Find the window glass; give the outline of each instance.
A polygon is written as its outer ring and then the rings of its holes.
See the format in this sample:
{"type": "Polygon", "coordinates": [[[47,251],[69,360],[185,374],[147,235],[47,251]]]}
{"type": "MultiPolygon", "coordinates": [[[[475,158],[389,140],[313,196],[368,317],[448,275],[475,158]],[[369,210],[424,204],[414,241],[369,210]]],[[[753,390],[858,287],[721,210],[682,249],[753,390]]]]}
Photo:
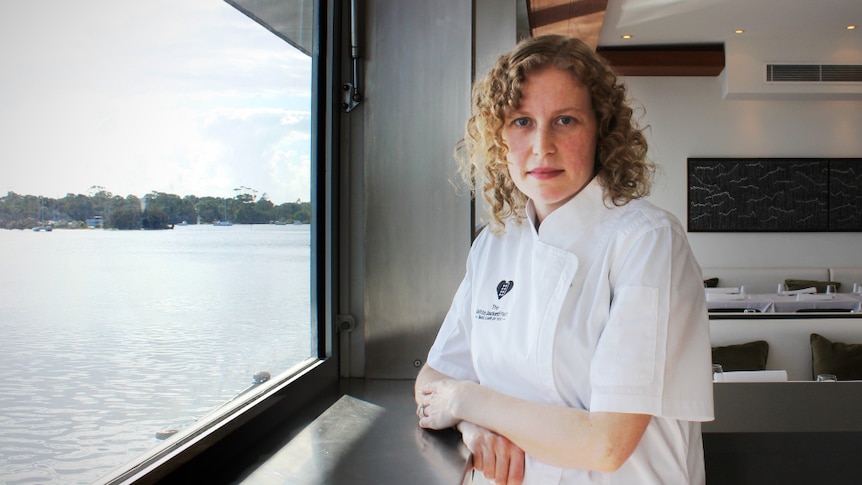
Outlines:
{"type": "Polygon", "coordinates": [[[0,331],[4,347],[0,360],[0,476],[4,483],[92,483],[229,405],[237,396],[315,356],[310,291],[311,269],[311,58],[221,0],[84,1],[48,0],[37,2],[10,2],[0,7],[0,105],[0,134],[0,288],[0,331]]]}

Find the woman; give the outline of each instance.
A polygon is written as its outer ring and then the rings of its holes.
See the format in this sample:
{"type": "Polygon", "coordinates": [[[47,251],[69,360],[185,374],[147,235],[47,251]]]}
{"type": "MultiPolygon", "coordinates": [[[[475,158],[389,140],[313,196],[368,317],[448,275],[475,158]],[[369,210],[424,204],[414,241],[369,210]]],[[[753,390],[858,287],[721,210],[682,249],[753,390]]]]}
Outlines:
{"type": "Polygon", "coordinates": [[[580,40],[559,36],[545,36],[524,41],[499,59],[492,71],[474,86],[473,111],[461,148],[463,172],[485,181],[483,195],[490,205],[490,228],[478,236],[468,257],[467,272],[415,385],[421,427],[438,429],[457,425],[474,457],[475,483],[482,483],[481,474],[499,484],[604,483],[702,484],[705,480],[700,423],[713,418],[709,334],[701,274],[678,219],[645,201],[654,167],[646,158],[647,143],[633,119],[624,88],[604,61],[580,40]]]}

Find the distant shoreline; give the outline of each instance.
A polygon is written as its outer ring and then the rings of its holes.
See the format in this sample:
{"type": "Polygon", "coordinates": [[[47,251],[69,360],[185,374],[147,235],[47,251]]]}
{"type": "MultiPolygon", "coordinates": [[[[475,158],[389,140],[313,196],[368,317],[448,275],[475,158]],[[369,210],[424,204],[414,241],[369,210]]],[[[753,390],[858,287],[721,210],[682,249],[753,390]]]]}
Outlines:
{"type": "Polygon", "coordinates": [[[6,196],[0,197],[0,229],[28,229],[49,231],[53,229],[105,228],[126,230],[147,229],[169,229],[178,225],[186,225],[218,223],[222,225],[243,224],[309,224],[311,219],[311,203],[299,201],[276,205],[269,200],[265,193],[255,199],[256,191],[245,192],[230,198],[188,195],[183,197],[173,194],[153,192],[141,198],[131,195],[122,198],[103,189],[88,195],[70,193],[59,199],[8,192],[6,196]]]}
{"type": "MultiPolygon", "coordinates": [[[[128,229],[106,228],[91,227],[86,225],[80,226],[71,226],[53,225],[49,231],[54,230],[66,230],[75,231],[79,230],[94,231],[121,231],[138,230],[142,231],[159,230],[172,230],[176,228],[195,226],[219,226],[209,221],[204,223],[190,224],[178,224],[162,228],[146,228],[128,229]]],[[[309,223],[297,222],[284,222],[284,223],[272,221],[267,223],[242,223],[230,224],[237,226],[266,226],[270,225],[281,226],[305,226],[309,223]]],[[[38,226],[31,228],[22,227],[18,228],[12,228],[0,227],[0,230],[17,231],[37,230],[38,226]]]]}

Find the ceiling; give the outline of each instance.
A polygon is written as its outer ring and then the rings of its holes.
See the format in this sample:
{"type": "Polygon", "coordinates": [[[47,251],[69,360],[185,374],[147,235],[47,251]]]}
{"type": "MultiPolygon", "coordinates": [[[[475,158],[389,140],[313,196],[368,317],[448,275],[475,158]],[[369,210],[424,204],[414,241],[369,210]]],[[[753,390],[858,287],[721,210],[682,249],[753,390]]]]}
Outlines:
{"type": "Polygon", "coordinates": [[[846,45],[849,36],[855,37],[854,43],[862,50],[862,0],[525,0],[527,20],[531,34],[558,33],[580,37],[608,58],[622,74],[643,75],[717,75],[724,67],[723,45],[734,38],[754,42],[773,42],[785,39],[811,38],[821,42],[832,40],[838,45],[846,45]],[[850,24],[859,26],[854,32],[846,29],[850,24]],[[735,29],[743,29],[745,33],[735,34],[735,29]],[[631,35],[631,39],[624,39],[622,35],[631,35]]]}

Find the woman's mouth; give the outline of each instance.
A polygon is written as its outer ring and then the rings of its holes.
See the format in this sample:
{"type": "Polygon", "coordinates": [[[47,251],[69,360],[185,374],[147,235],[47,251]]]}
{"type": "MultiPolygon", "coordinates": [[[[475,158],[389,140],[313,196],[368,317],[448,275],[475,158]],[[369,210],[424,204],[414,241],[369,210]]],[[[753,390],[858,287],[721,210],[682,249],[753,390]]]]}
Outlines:
{"type": "Polygon", "coordinates": [[[553,178],[563,173],[563,170],[549,167],[538,167],[527,172],[527,175],[531,176],[540,180],[544,180],[553,178]]]}

